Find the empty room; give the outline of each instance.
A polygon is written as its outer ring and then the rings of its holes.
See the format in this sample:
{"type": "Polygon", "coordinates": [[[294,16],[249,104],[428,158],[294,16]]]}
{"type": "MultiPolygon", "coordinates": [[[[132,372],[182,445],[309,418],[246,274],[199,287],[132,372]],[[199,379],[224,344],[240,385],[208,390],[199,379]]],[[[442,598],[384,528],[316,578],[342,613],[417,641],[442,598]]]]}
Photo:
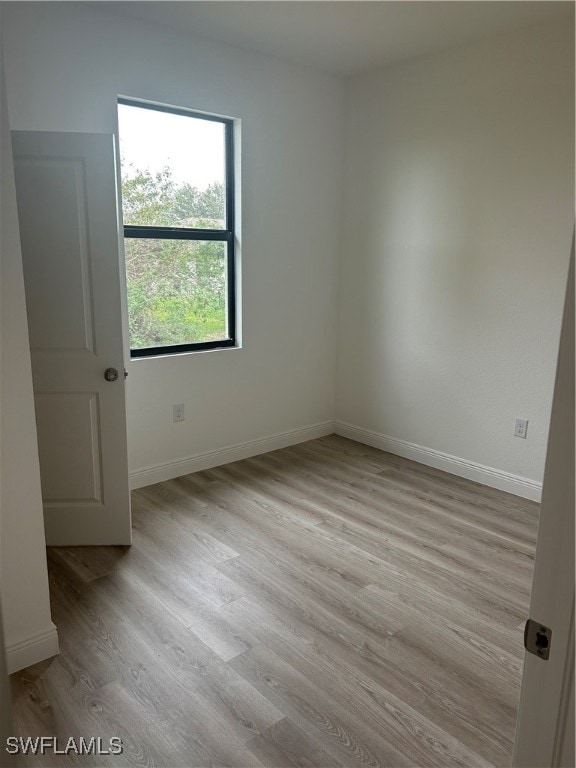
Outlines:
{"type": "Polygon", "coordinates": [[[569,2],[268,2],[0,2],[1,59],[0,364],[0,621],[1,766],[122,766],[300,768],[574,768],[574,4],[569,2]]]}

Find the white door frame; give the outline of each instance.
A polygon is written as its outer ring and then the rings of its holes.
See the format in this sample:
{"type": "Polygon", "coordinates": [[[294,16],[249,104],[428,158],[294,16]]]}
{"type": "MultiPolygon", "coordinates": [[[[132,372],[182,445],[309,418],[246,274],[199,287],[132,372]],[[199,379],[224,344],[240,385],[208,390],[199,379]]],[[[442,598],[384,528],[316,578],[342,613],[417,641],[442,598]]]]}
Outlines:
{"type": "Polygon", "coordinates": [[[574,521],[575,502],[574,489],[575,450],[574,443],[575,406],[574,401],[574,244],[573,240],[561,335],[548,445],[530,612],[530,617],[552,629],[549,660],[544,660],[530,653],[526,653],[513,763],[516,768],[574,768],[574,543],[575,538],[574,521]]]}

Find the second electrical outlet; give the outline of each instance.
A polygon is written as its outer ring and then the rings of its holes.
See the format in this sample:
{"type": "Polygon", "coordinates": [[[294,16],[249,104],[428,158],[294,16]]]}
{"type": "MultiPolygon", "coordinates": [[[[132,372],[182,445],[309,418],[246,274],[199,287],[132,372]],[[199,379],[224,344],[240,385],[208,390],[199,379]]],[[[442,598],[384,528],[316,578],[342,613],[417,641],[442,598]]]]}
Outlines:
{"type": "Polygon", "coordinates": [[[184,421],[185,417],[184,412],[184,404],[173,404],[173,423],[184,421]]]}

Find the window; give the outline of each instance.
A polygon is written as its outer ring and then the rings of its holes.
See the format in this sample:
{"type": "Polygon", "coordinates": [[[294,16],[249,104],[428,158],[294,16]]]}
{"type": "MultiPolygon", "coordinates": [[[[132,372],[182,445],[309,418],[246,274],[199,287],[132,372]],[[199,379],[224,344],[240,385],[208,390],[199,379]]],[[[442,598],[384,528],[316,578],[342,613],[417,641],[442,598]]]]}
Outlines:
{"type": "Polygon", "coordinates": [[[235,346],[233,120],[165,106],[154,105],[121,98],[118,105],[123,215],[131,358],[235,346]]]}

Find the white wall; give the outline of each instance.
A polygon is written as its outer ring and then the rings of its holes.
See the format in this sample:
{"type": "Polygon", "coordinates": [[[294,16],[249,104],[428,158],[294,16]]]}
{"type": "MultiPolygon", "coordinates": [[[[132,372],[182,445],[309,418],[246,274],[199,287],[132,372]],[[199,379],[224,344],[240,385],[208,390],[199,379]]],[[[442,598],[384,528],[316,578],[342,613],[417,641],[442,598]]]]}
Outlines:
{"type": "MultiPolygon", "coordinates": [[[[460,473],[488,481],[507,480],[505,472],[541,482],[543,471],[574,212],[574,72],[573,25],[567,22],[532,29],[351,79],[348,94],[347,157],[342,261],[337,406],[337,419],[367,431],[350,433],[460,473]],[[513,438],[514,417],[529,418],[528,439],[513,438]],[[432,452],[419,453],[411,443],[465,460],[453,463],[432,452]],[[474,472],[475,463],[499,470],[493,475],[474,472]],[[378,435],[390,436],[398,442],[378,440],[378,435]]],[[[530,495],[531,483],[517,489],[530,495]]]]}
{"type": "Polygon", "coordinates": [[[270,58],[180,34],[175,31],[69,3],[35,5],[10,3],[5,12],[8,98],[12,129],[113,132],[116,124],[116,97],[123,94],[240,118],[242,138],[241,170],[243,223],[241,236],[243,348],[132,362],[129,366],[128,391],[129,461],[132,472],[334,419],[335,330],[339,195],[341,185],[342,85],[334,78],[270,58]],[[185,403],[186,422],[172,424],[172,403],[185,403]]]}
{"type": "MultiPolygon", "coordinates": [[[[8,677],[6,661],[6,649],[5,645],[1,599],[2,589],[2,576],[0,568],[0,744],[5,744],[7,738],[11,732],[11,703],[9,693],[8,677]]],[[[0,144],[1,146],[2,124],[6,124],[4,114],[7,108],[5,97],[5,87],[3,69],[3,62],[0,51],[0,106],[0,144]]],[[[0,552],[1,554],[2,526],[2,518],[1,495],[0,497],[0,552]]],[[[2,484],[2,457],[0,444],[0,489],[2,484]]],[[[3,166],[2,154],[0,149],[0,179],[3,166]]],[[[2,230],[2,214],[0,202],[0,238],[2,230]]],[[[2,384],[0,375],[0,405],[2,396],[2,384]]],[[[2,244],[0,240],[0,265],[2,257],[2,244]]],[[[0,406],[0,433],[2,426],[2,415],[0,406]]],[[[0,10],[0,40],[1,38],[1,8],[0,10]]],[[[0,313],[2,301],[1,292],[0,292],[0,313]]],[[[3,192],[0,187],[0,201],[3,192]]],[[[0,362],[0,373],[1,375],[1,360],[0,362]]]]}
{"type": "Polygon", "coordinates": [[[0,404],[1,437],[0,444],[0,575],[2,614],[9,672],[58,653],[57,631],[51,621],[46,564],[45,543],[28,334],[10,137],[5,98],[3,69],[0,65],[0,118],[0,185],[0,365],[1,375],[0,404]]]}
{"type": "MultiPolygon", "coordinates": [[[[340,81],[269,57],[253,54],[77,4],[6,4],[8,97],[13,128],[33,130],[115,131],[117,93],[239,117],[242,121],[242,210],[243,348],[129,363],[129,468],[142,484],[204,466],[187,458],[202,454],[213,464],[237,456],[225,447],[296,430],[295,439],[313,435],[315,423],[327,432],[335,416],[341,432],[507,489],[537,497],[542,476],[573,214],[573,34],[569,23],[509,34],[493,40],[351,79],[348,83],[346,169],[341,174],[343,106],[340,81]],[[530,419],[527,441],[512,437],[515,416],[530,419]],[[337,314],[335,258],[342,244],[340,310],[337,314]],[[186,404],[186,422],[172,424],[171,404],[186,404]],[[343,217],[339,193],[346,179],[343,217]],[[338,337],[337,402],[334,375],[338,337]]],[[[273,441],[258,443],[257,448],[276,447],[273,441]]]]}

